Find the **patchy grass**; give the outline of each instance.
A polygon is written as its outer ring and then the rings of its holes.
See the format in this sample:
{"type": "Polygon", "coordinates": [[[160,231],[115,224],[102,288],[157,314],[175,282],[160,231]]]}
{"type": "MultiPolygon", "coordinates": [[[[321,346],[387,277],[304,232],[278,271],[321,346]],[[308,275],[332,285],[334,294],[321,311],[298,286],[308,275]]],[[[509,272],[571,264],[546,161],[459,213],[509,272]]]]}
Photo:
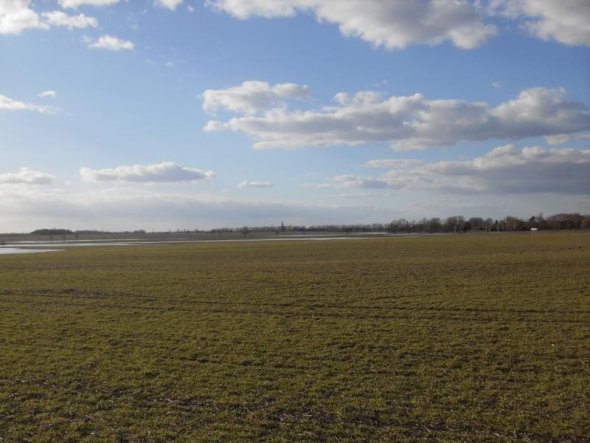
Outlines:
{"type": "Polygon", "coordinates": [[[338,441],[586,441],[590,431],[590,236],[586,233],[528,234],[478,235],[316,242],[169,245],[70,249],[64,252],[0,257],[0,438],[4,441],[338,441]]]}

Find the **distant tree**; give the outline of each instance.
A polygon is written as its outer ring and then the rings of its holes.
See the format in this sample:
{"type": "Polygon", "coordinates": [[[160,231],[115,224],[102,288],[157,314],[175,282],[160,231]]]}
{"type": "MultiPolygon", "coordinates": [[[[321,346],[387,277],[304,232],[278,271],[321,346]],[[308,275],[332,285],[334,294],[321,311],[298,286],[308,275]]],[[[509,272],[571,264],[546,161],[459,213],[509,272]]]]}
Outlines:
{"type": "Polygon", "coordinates": [[[61,229],[53,228],[51,229],[39,229],[32,232],[31,233],[31,234],[38,235],[51,235],[49,236],[58,235],[65,235],[74,233],[71,230],[67,229],[61,229]]]}
{"type": "Polygon", "coordinates": [[[524,222],[518,218],[516,217],[511,216],[507,216],[504,220],[505,228],[505,230],[512,231],[524,230],[524,222]]]}
{"type": "Polygon", "coordinates": [[[463,216],[453,216],[447,218],[444,225],[445,229],[445,231],[450,232],[463,232],[465,225],[465,220],[463,216]]]}
{"type": "Polygon", "coordinates": [[[581,227],[584,217],[577,213],[561,213],[550,216],[546,219],[547,223],[550,229],[576,229],[581,227]]]}
{"type": "Polygon", "coordinates": [[[440,219],[441,218],[431,218],[428,222],[427,227],[427,231],[432,233],[436,233],[441,231],[442,229],[442,223],[440,219]]]}
{"type": "Polygon", "coordinates": [[[468,221],[469,226],[470,230],[485,230],[486,228],[485,221],[480,217],[471,217],[468,221]]]}
{"type": "Polygon", "coordinates": [[[524,229],[528,230],[533,228],[540,229],[544,229],[546,228],[546,224],[542,214],[538,214],[540,215],[530,217],[528,220],[523,222],[524,224],[524,229]]]}

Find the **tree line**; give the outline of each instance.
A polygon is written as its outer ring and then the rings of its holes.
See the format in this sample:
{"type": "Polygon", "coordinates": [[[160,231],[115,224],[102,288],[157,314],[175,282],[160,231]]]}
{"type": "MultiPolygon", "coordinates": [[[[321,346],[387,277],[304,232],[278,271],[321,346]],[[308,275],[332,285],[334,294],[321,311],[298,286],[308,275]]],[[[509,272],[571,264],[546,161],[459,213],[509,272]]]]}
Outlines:
{"type": "Polygon", "coordinates": [[[387,227],[388,232],[426,232],[430,233],[445,232],[468,232],[475,231],[500,232],[542,230],[582,229],[590,228],[590,215],[581,215],[577,213],[560,213],[545,217],[541,214],[524,219],[513,216],[508,216],[502,219],[497,219],[477,217],[466,218],[462,216],[452,216],[445,219],[435,218],[408,221],[404,219],[393,220],[387,227]]]}
{"type": "Polygon", "coordinates": [[[476,232],[500,232],[542,230],[557,230],[590,229],[590,214],[584,215],[577,213],[560,213],[545,217],[541,213],[526,219],[511,216],[507,216],[502,219],[475,217],[467,218],[461,215],[444,218],[423,218],[419,220],[396,219],[388,223],[356,224],[331,224],[307,226],[303,225],[280,225],[232,228],[181,230],[162,232],[152,232],[148,233],[143,229],[131,231],[113,232],[93,230],[41,229],[31,232],[32,235],[47,236],[51,239],[55,237],[78,239],[81,235],[88,236],[104,237],[112,234],[148,237],[155,235],[177,235],[212,234],[219,236],[226,234],[240,235],[245,237],[251,234],[267,234],[272,233],[276,235],[286,234],[325,233],[368,233],[372,232],[407,233],[453,233],[476,232]]]}
{"type": "Polygon", "coordinates": [[[541,213],[524,220],[514,216],[507,216],[502,219],[475,217],[467,218],[463,216],[453,216],[445,218],[423,218],[419,220],[409,220],[402,218],[394,220],[389,223],[355,224],[332,224],[307,226],[295,225],[268,226],[214,229],[207,231],[200,231],[220,234],[225,233],[240,233],[245,236],[251,233],[273,232],[277,234],[284,233],[326,232],[356,233],[371,232],[410,233],[435,233],[486,232],[502,232],[540,230],[553,230],[586,229],[590,228],[590,214],[584,215],[577,213],[560,213],[545,217],[541,213]]]}

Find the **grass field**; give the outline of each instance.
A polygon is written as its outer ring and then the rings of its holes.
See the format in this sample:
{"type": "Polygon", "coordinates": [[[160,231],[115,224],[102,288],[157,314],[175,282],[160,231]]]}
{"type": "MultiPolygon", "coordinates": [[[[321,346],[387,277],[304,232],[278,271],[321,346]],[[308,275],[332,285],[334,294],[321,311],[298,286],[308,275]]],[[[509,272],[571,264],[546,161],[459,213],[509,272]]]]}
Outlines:
{"type": "Polygon", "coordinates": [[[586,233],[527,233],[447,236],[340,241],[171,245],[67,249],[62,252],[0,257],[0,441],[333,441],[590,441],[590,235],[586,233]]]}

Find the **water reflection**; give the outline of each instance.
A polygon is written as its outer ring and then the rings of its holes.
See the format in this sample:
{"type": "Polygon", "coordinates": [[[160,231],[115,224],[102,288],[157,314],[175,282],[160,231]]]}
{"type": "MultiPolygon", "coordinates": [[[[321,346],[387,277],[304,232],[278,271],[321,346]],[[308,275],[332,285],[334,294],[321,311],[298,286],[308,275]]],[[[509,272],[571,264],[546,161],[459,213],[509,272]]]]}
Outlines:
{"type": "Polygon", "coordinates": [[[0,247],[0,255],[15,254],[27,254],[31,253],[52,252],[57,252],[62,250],[56,249],[32,249],[34,248],[28,249],[23,248],[5,247],[0,247]]]}

